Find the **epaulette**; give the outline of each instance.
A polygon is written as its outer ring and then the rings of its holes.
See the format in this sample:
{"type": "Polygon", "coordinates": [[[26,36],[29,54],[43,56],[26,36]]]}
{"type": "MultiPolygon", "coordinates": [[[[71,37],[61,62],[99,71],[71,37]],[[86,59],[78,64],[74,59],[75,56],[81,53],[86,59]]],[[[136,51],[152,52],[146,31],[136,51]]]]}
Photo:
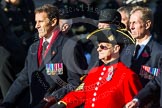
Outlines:
{"type": "Polygon", "coordinates": [[[83,81],[85,79],[86,75],[83,75],[80,79],[80,81],[83,81]]]}
{"type": "Polygon", "coordinates": [[[75,90],[76,91],[83,90],[84,86],[85,83],[83,83],[79,85],[75,90]]]}

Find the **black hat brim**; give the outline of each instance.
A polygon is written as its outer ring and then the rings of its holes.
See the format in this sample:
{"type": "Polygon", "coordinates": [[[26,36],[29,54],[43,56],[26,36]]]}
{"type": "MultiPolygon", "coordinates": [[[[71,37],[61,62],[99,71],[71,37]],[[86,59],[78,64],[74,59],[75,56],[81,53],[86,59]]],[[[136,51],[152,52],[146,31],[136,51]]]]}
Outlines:
{"type": "Polygon", "coordinates": [[[86,38],[91,40],[94,41],[102,42],[106,42],[114,44],[122,44],[126,45],[131,44],[135,44],[135,40],[131,37],[123,32],[117,29],[107,28],[103,28],[105,29],[98,29],[88,35],[86,38]]]}

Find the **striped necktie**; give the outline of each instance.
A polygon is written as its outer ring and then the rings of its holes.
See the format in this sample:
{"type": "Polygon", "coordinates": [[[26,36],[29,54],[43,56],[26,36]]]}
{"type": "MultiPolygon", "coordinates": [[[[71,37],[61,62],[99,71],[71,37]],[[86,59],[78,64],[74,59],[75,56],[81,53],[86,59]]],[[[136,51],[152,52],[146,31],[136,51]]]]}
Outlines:
{"type": "Polygon", "coordinates": [[[44,57],[45,52],[48,45],[49,44],[48,41],[45,41],[43,44],[42,53],[42,57],[44,57]]]}

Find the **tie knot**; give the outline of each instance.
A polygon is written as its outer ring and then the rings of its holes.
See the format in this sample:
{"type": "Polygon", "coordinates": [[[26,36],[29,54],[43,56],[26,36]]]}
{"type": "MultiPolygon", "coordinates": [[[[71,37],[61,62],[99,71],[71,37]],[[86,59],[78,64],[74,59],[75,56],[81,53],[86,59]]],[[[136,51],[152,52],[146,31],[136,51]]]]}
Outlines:
{"type": "Polygon", "coordinates": [[[49,41],[45,41],[43,44],[43,49],[46,49],[49,43],[47,42],[49,41]]]}
{"type": "Polygon", "coordinates": [[[134,59],[137,59],[140,47],[140,45],[136,45],[134,56],[134,59]]]}
{"type": "Polygon", "coordinates": [[[45,52],[48,45],[49,44],[48,41],[45,41],[43,44],[42,57],[44,57],[45,52]]]}
{"type": "Polygon", "coordinates": [[[136,51],[138,51],[140,49],[140,45],[136,45],[136,51]]]}

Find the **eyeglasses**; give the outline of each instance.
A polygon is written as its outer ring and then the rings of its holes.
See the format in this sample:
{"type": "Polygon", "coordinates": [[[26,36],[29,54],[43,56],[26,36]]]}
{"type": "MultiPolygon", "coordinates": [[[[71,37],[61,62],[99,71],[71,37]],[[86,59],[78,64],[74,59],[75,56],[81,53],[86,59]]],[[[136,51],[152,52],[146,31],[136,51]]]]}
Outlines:
{"type": "Polygon", "coordinates": [[[107,48],[109,47],[102,45],[100,45],[97,47],[103,50],[107,50],[111,48],[112,47],[107,48]]]}

